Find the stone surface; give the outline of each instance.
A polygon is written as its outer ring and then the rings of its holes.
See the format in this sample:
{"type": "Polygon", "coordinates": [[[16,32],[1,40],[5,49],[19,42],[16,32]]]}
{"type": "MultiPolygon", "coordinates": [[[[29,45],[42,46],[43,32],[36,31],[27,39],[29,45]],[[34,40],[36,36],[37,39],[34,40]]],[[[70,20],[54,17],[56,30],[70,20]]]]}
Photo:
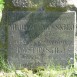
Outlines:
{"type": "Polygon", "coordinates": [[[13,5],[19,7],[28,7],[29,5],[29,0],[12,0],[13,5]]]}
{"type": "MultiPolygon", "coordinates": [[[[16,8],[16,10],[26,8],[37,8],[39,4],[40,7],[40,2],[43,2],[40,0],[5,0],[5,11],[6,9],[9,10],[15,10],[16,8]]],[[[24,9],[24,10],[25,10],[26,9],[24,9]]]]}
{"type": "Polygon", "coordinates": [[[69,61],[72,65],[74,62],[74,42],[75,26],[76,28],[75,21],[75,12],[35,12],[17,11],[8,11],[7,14],[8,32],[8,60],[10,64],[14,64],[17,67],[26,67],[30,68],[40,66],[52,65],[53,61],[56,64],[60,64],[64,66],[68,65],[68,63],[69,61]]]}
{"type": "Polygon", "coordinates": [[[67,5],[67,0],[45,0],[44,3],[45,4],[48,6],[53,7],[66,7],[67,5]]]}
{"type": "Polygon", "coordinates": [[[75,54],[77,54],[77,36],[75,36],[75,43],[74,41],[75,47],[75,54]]]}
{"type": "MultiPolygon", "coordinates": [[[[5,14],[2,18],[1,22],[0,23],[0,54],[2,54],[3,55],[4,53],[5,55],[7,50],[6,41],[6,31],[5,33],[6,29],[5,25],[6,23],[6,19],[5,14]]],[[[0,56],[1,56],[2,55],[0,55],[0,56]]]]}
{"type": "MultiPolygon", "coordinates": [[[[26,8],[36,8],[45,7],[43,8],[48,7],[57,7],[55,8],[60,7],[67,7],[67,0],[5,0],[5,8],[7,8],[9,10],[13,10],[18,9],[16,10],[26,8]]],[[[24,9],[24,10],[25,10],[26,9],[24,9]]]]}

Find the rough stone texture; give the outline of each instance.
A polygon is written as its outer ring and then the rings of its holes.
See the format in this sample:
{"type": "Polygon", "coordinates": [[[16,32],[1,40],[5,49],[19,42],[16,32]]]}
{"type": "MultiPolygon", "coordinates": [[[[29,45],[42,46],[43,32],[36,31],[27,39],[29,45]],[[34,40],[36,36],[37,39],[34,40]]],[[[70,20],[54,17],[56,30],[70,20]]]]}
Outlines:
{"type": "MultiPolygon", "coordinates": [[[[6,18],[5,15],[3,15],[1,22],[0,22],[0,55],[2,53],[2,56],[3,54],[6,54],[7,48],[6,48],[6,26],[5,25],[6,24],[6,18]]],[[[4,13],[3,13],[4,14],[4,13]]],[[[0,56],[1,56],[1,55],[0,56]]]]}
{"type": "Polygon", "coordinates": [[[21,66],[30,68],[38,66],[41,66],[52,65],[53,61],[56,64],[60,64],[64,66],[68,65],[68,62],[72,63],[73,65],[74,61],[74,31],[76,26],[75,23],[75,12],[34,12],[16,11],[9,11],[8,10],[7,15],[8,20],[7,18],[9,24],[7,25],[9,26],[8,29],[8,60],[11,65],[12,63],[17,67],[21,66]]]}
{"type": "Polygon", "coordinates": [[[29,1],[30,0],[12,0],[13,5],[19,7],[28,7],[29,1]]]}
{"type": "Polygon", "coordinates": [[[48,6],[53,7],[66,7],[67,5],[67,0],[45,0],[44,3],[45,4],[48,6]]]}
{"type": "MultiPolygon", "coordinates": [[[[40,7],[40,6],[45,8],[46,7],[57,7],[55,8],[60,7],[66,7],[67,5],[67,0],[5,0],[5,8],[9,9],[7,10],[12,10],[16,9],[19,10],[17,9],[29,8],[36,8],[40,7]]],[[[26,9],[24,9],[24,10],[25,10],[26,9]]]]}
{"type": "Polygon", "coordinates": [[[4,53],[5,47],[4,48],[5,43],[5,28],[2,26],[0,26],[0,55],[3,51],[4,53]]]}
{"type": "MultiPolygon", "coordinates": [[[[75,7],[70,8],[71,11],[75,11],[76,13],[76,34],[75,34],[77,37],[77,8],[75,7]]],[[[77,53],[77,52],[76,51],[76,53],[77,53]]]]}
{"type": "Polygon", "coordinates": [[[42,0],[5,0],[5,7],[7,10],[11,10],[18,9],[16,10],[26,8],[31,8],[35,7],[36,8],[39,3],[40,5],[40,1],[42,0]]]}

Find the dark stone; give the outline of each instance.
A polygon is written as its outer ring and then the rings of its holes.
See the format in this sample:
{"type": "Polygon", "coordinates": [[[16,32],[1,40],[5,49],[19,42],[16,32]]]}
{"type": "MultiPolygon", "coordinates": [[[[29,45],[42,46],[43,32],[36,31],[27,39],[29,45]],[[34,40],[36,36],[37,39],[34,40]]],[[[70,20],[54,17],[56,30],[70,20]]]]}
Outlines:
{"type": "Polygon", "coordinates": [[[7,37],[7,27],[6,29],[7,23],[7,18],[6,13],[7,12],[3,13],[2,19],[0,23],[0,55],[2,56],[3,54],[3,57],[6,61],[7,57],[7,44],[8,46],[7,41],[8,43],[7,39],[8,35],[7,37]]]}
{"type": "Polygon", "coordinates": [[[7,20],[8,26],[8,60],[10,64],[12,63],[17,67],[26,67],[31,68],[39,66],[43,66],[52,65],[53,61],[55,64],[59,64],[64,66],[68,65],[68,62],[69,60],[72,65],[74,62],[74,38],[75,20],[75,12],[44,12],[40,12],[18,11],[8,11],[7,14],[8,22],[7,20]]]}

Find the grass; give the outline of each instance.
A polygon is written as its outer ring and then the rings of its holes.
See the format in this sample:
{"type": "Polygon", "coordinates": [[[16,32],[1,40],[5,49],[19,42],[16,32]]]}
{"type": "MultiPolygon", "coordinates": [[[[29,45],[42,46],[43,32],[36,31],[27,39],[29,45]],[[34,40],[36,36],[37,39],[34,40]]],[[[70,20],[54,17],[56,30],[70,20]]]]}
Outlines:
{"type": "Polygon", "coordinates": [[[4,0],[0,0],[0,11],[2,11],[4,7],[4,0]]]}
{"type": "Polygon", "coordinates": [[[49,67],[45,68],[43,70],[41,69],[38,70],[38,68],[31,70],[26,69],[28,68],[24,68],[20,70],[12,70],[12,71],[7,73],[3,71],[0,77],[77,77],[77,69],[76,68],[72,68],[68,69],[69,68],[64,69],[53,67],[49,67]],[[37,70],[37,72],[34,71],[37,70]]]}
{"type": "MultiPolygon", "coordinates": [[[[77,67],[75,68],[71,66],[69,69],[69,67],[63,68],[60,67],[62,66],[56,66],[52,65],[54,66],[49,66],[45,68],[46,67],[38,67],[30,70],[26,68],[23,68],[19,70],[17,70],[13,67],[8,66],[8,62],[7,64],[4,59],[4,55],[0,55],[0,77],[77,77],[77,67]]],[[[76,54],[76,58],[77,60],[77,56],[76,54]]]]}
{"type": "Polygon", "coordinates": [[[73,68],[72,66],[69,68],[70,67],[62,68],[60,66],[56,66],[52,65],[54,66],[49,66],[45,68],[43,67],[38,67],[31,70],[30,70],[26,68],[20,69],[21,70],[16,70],[16,69],[9,66],[8,65],[5,61],[2,55],[0,57],[0,69],[1,73],[0,71],[0,77],[77,77],[77,68],[73,68]]]}

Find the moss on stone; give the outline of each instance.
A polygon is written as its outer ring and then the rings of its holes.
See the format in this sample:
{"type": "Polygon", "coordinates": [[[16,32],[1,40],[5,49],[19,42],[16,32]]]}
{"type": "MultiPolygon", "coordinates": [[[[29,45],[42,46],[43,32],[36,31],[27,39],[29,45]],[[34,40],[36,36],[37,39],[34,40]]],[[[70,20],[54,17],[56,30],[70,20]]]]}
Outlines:
{"type": "Polygon", "coordinates": [[[67,11],[67,7],[61,8],[63,7],[45,7],[45,10],[48,11],[59,11],[63,12],[67,11]]]}

